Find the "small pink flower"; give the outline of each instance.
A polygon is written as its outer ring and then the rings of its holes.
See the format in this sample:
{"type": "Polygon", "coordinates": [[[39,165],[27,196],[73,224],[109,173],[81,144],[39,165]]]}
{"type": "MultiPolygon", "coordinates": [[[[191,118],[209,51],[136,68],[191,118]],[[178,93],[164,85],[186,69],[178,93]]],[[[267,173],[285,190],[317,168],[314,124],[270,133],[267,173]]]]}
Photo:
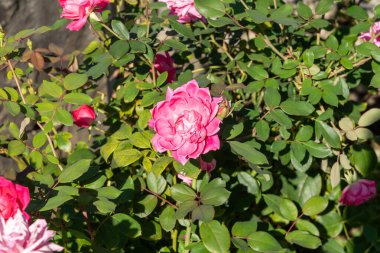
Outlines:
{"type": "Polygon", "coordinates": [[[376,196],[376,181],[361,179],[356,182],[350,185],[349,185],[343,190],[341,198],[339,200],[340,203],[344,205],[351,205],[355,206],[360,205],[363,203],[376,196]]]}
{"type": "Polygon", "coordinates": [[[361,39],[365,41],[371,41],[372,38],[374,38],[373,43],[378,47],[380,47],[380,21],[376,22],[375,22],[373,26],[371,26],[370,30],[367,32],[362,33],[359,37],[359,39],[361,39]]]}
{"type": "Polygon", "coordinates": [[[87,19],[91,13],[95,11],[100,12],[104,10],[107,6],[109,4],[109,0],[59,0],[60,4],[63,10],[60,17],[68,19],[73,21],[66,27],[72,31],[78,31],[84,26],[87,21],[87,19]]]}
{"type": "Polygon", "coordinates": [[[3,177],[0,177],[0,215],[3,219],[7,220],[12,217],[16,214],[18,210],[22,210],[21,211],[25,217],[25,218],[29,219],[29,215],[25,212],[25,208],[26,208],[30,201],[29,189],[28,188],[14,183],[8,180],[3,177]]]}
{"type": "Polygon", "coordinates": [[[210,161],[212,162],[208,162],[204,161],[201,157],[199,158],[200,166],[201,170],[205,171],[210,173],[210,172],[214,170],[216,166],[216,160],[214,158],[210,161]]]}
{"type": "Polygon", "coordinates": [[[55,233],[54,231],[48,230],[46,221],[42,219],[36,220],[33,224],[29,226],[27,221],[21,211],[18,211],[15,215],[7,220],[0,216],[0,253],[49,253],[63,250],[64,249],[60,246],[49,241],[54,237],[55,233]]]}
{"type": "Polygon", "coordinates": [[[95,119],[96,117],[95,112],[93,108],[87,105],[82,105],[77,109],[71,112],[74,122],[77,126],[87,128],[90,126],[95,119]]]}
{"type": "Polygon", "coordinates": [[[155,130],[156,134],[152,139],[153,147],[159,152],[172,151],[172,156],[179,162],[184,165],[190,158],[195,158],[212,150],[217,150],[221,147],[218,135],[219,127],[221,120],[216,117],[219,108],[218,104],[222,98],[212,98],[208,88],[200,88],[195,80],[193,80],[174,90],[168,88],[165,101],[160,102],[151,110],[152,118],[148,125],[155,130]]]}
{"type": "Polygon", "coordinates": [[[166,3],[168,8],[170,9],[171,13],[178,16],[178,22],[183,23],[189,23],[203,18],[203,16],[197,11],[195,7],[194,0],[159,0],[160,2],[164,2],[166,3]]]}
{"type": "Polygon", "coordinates": [[[154,67],[159,73],[168,72],[168,76],[166,80],[168,83],[172,83],[175,79],[176,73],[176,68],[174,67],[174,63],[172,58],[171,57],[168,52],[165,52],[165,55],[160,54],[156,54],[154,63],[154,67]]]}
{"type": "Polygon", "coordinates": [[[192,185],[192,181],[193,179],[182,174],[177,174],[177,177],[183,181],[185,183],[191,187],[192,185]]]}

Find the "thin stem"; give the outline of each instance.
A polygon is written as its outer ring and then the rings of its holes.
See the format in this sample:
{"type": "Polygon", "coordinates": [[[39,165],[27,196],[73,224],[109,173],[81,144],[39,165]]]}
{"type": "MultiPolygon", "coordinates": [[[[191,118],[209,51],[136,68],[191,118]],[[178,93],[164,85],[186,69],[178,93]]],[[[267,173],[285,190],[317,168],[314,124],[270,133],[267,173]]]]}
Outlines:
{"type": "MultiPolygon", "coordinates": [[[[190,244],[191,230],[191,221],[190,223],[187,227],[186,229],[185,240],[185,247],[186,247],[190,244]]],[[[190,250],[185,250],[184,253],[188,253],[189,251],[190,250]]]]}
{"type": "Polygon", "coordinates": [[[175,229],[171,231],[172,247],[173,251],[176,252],[177,252],[177,243],[178,235],[178,231],[179,230],[175,229]]]}
{"type": "Polygon", "coordinates": [[[125,40],[122,38],[117,34],[108,26],[104,23],[102,22],[101,21],[101,25],[107,30],[115,36],[120,40],[125,40]]]}
{"type": "Polygon", "coordinates": [[[240,0],[241,4],[243,5],[245,9],[249,9],[248,5],[242,0],[240,0]]]}
{"type": "Polygon", "coordinates": [[[288,230],[287,230],[286,234],[287,236],[290,231],[291,233],[291,231],[298,221],[304,214],[305,213],[301,213],[292,223],[288,230]]]}
{"type": "Polygon", "coordinates": [[[174,204],[164,198],[158,194],[149,190],[146,188],[143,189],[143,190],[153,195],[161,200],[165,202],[171,206],[176,209],[178,209],[178,207],[174,204]]]}
{"type": "MultiPolygon", "coordinates": [[[[23,104],[27,104],[26,103],[25,97],[21,89],[21,86],[18,78],[16,74],[12,64],[11,64],[10,60],[7,60],[7,64],[10,69],[12,73],[13,78],[15,82],[21,97],[23,104]]],[[[51,138],[49,134],[45,132],[44,128],[41,123],[40,124],[37,120],[37,124],[39,127],[45,134],[47,138],[49,144],[53,153],[54,157],[58,159],[57,153],[56,153],[54,145],[51,138]]],[[[58,166],[59,167],[62,172],[63,170],[63,168],[59,163],[58,166]]]]}
{"type": "MultiPolygon", "coordinates": [[[[353,68],[356,68],[364,64],[373,58],[369,57],[367,58],[365,58],[358,62],[354,64],[353,63],[353,68]]],[[[330,74],[328,77],[329,78],[333,77],[345,71],[346,69],[343,67],[340,68],[336,70],[331,73],[330,74]]]]}
{"type": "Polygon", "coordinates": [[[88,22],[90,26],[92,31],[99,37],[102,42],[103,40],[103,42],[107,40],[102,33],[98,32],[90,21],[86,21],[88,22]]]}
{"type": "Polygon", "coordinates": [[[270,41],[268,37],[265,34],[264,39],[264,41],[266,45],[270,47],[281,59],[286,60],[286,57],[279,51],[278,51],[270,41]]]}

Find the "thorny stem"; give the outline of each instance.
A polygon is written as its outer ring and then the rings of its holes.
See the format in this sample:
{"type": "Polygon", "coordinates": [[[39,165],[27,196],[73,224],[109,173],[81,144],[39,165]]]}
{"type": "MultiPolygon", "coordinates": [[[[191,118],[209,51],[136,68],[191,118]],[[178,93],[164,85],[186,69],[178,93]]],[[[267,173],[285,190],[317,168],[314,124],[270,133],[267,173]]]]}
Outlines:
{"type": "Polygon", "coordinates": [[[178,209],[178,207],[174,204],[164,198],[158,194],[149,190],[150,189],[144,188],[143,190],[153,195],[161,200],[165,202],[171,206],[176,209],[178,209]]]}
{"type": "MultiPolygon", "coordinates": [[[[7,64],[12,73],[13,78],[15,82],[21,97],[23,104],[26,104],[26,102],[24,94],[22,93],[21,86],[14,69],[12,64],[11,64],[10,60],[7,60],[7,64]]],[[[52,151],[54,157],[58,159],[58,156],[55,150],[55,148],[51,138],[49,134],[45,132],[45,130],[41,123],[40,124],[37,120],[37,124],[41,130],[45,133],[46,136],[50,147],[52,151]]],[[[59,169],[62,171],[63,171],[63,167],[59,164],[58,165],[59,169]]]]}

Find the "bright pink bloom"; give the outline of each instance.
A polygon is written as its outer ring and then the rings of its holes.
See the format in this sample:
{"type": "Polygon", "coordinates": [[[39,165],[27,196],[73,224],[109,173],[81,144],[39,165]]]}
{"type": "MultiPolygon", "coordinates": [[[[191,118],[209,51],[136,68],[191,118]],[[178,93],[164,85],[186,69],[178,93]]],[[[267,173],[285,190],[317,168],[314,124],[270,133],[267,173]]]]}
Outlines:
{"type": "Polygon", "coordinates": [[[192,181],[193,179],[182,174],[177,174],[177,177],[183,181],[185,183],[191,187],[192,185],[192,181]]]}
{"type": "Polygon", "coordinates": [[[171,149],[173,157],[183,165],[191,158],[195,158],[212,150],[217,150],[221,147],[218,135],[219,127],[221,120],[216,117],[219,107],[218,103],[221,103],[221,98],[212,98],[208,88],[200,88],[195,80],[193,80],[174,90],[168,88],[165,101],[160,102],[151,110],[152,118],[148,125],[155,130],[156,134],[152,139],[153,147],[159,152],[164,152],[171,149]]]}
{"type": "Polygon", "coordinates": [[[154,63],[154,67],[159,73],[168,72],[168,76],[166,80],[168,83],[172,83],[175,79],[176,73],[176,68],[174,67],[174,63],[172,58],[171,57],[168,52],[165,52],[165,55],[160,54],[156,54],[154,63]]]}
{"type": "Polygon", "coordinates": [[[214,158],[210,161],[212,162],[208,162],[204,161],[201,157],[199,158],[200,166],[201,170],[205,171],[210,172],[214,170],[216,166],[216,160],[214,158]]]}
{"type": "Polygon", "coordinates": [[[361,204],[376,196],[376,181],[361,179],[356,182],[350,185],[349,185],[343,190],[341,198],[339,200],[340,203],[344,205],[352,205],[356,206],[361,204]]]}
{"type": "Polygon", "coordinates": [[[29,219],[29,215],[24,211],[30,201],[30,196],[28,188],[14,183],[0,176],[0,215],[3,219],[7,220],[12,217],[16,214],[18,210],[21,210],[25,218],[29,219]]]}
{"type": "Polygon", "coordinates": [[[20,210],[14,216],[5,221],[0,215],[0,253],[49,253],[64,250],[61,246],[50,242],[56,232],[47,229],[47,224],[45,220],[41,219],[36,220],[33,224],[29,226],[27,221],[20,210]]]}
{"type": "Polygon", "coordinates": [[[87,105],[82,105],[77,109],[71,112],[75,124],[80,127],[88,128],[96,118],[95,112],[93,108],[87,105]]]}
{"type": "Polygon", "coordinates": [[[104,10],[107,6],[109,4],[109,0],[59,0],[60,4],[63,10],[60,17],[68,19],[73,21],[66,27],[72,31],[78,31],[84,26],[87,21],[87,19],[92,12],[100,12],[104,10]]]}
{"type": "Polygon", "coordinates": [[[359,39],[361,39],[365,41],[371,41],[372,38],[374,38],[373,43],[378,47],[380,47],[380,21],[376,22],[375,22],[373,26],[371,26],[370,30],[367,32],[362,33],[359,37],[359,39]]]}
{"type": "Polygon", "coordinates": [[[198,19],[202,19],[203,17],[196,9],[195,7],[194,0],[159,0],[160,2],[164,2],[166,3],[168,8],[170,9],[171,13],[178,16],[178,22],[183,23],[189,23],[193,21],[197,21],[198,19]]]}

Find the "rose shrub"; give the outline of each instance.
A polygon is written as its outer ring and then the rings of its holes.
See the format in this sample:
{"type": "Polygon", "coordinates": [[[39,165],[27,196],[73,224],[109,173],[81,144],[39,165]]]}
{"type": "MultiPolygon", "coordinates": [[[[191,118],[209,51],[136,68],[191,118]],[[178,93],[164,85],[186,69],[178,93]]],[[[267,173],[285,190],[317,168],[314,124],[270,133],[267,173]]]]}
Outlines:
{"type": "Polygon", "coordinates": [[[380,251],[380,201],[377,188],[379,184],[380,56],[378,25],[380,17],[380,5],[369,12],[361,6],[364,2],[321,0],[310,6],[298,0],[296,4],[269,0],[140,0],[79,0],[55,1],[62,9],[61,18],[53,25],[27,29],[13,35],[0,29],[0,68],[8,80],[0,89],[0,104],[11,120],[2,122],[0,129],[1,155],[16,162],[17,170],[12,182],[0,178],[0,251],[27,251],[36,245],[36,252],[60,250],[60,244],[68,252],[128,253],[133,252],[296,252],[359,253],[380,251]],[[46,48],[37,48],[32,39],[44,33],[57,33],[60,27],[67,31],[89,29],[96,38],[85,47],[62,57],[66,45],[50,45],[46,48]]]}

